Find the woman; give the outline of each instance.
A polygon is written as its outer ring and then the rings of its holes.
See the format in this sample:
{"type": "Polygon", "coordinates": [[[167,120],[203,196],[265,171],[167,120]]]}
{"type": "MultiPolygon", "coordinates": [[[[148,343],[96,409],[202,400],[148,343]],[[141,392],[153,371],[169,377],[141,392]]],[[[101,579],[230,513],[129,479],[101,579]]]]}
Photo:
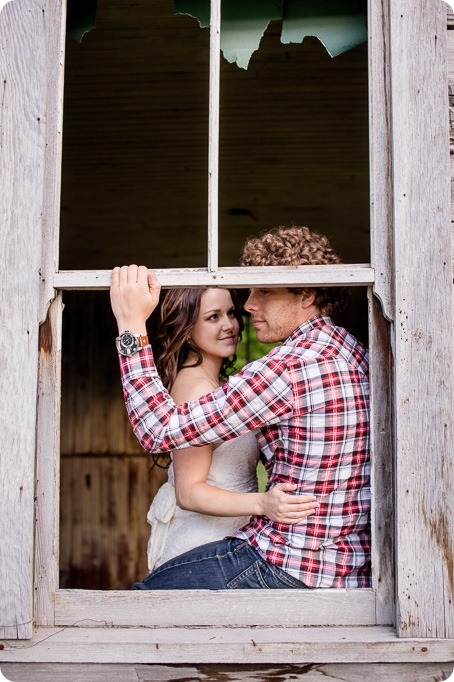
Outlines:
{"type": "MultiPolygon", "coordinates": [[[[295,490],[296,486],[289,484],[279,484],[265,493],[257,493],[256,469],[259,452],[253,432],[219,444],[186,449],[172,453],[168,482],[162,486],[153,500],[147,518],[151,526],[151,533],[148,545],[148,567],[150,572],[166,561],[200,545],[232,535],[254,515],[263,515],[282,523],[296,523],[315,511],[317,503],[313,500],[295,505],[296,498],[284,492],[295,490]]],[[[196,399],[219,387],[227,378],[242,327],[242,320],[231,292],[225,289],[208,288],[168,290],[161,307],[161,325],[155,348],[156,364],[161,377],[176,403],[181,403],[196,399]]]]}

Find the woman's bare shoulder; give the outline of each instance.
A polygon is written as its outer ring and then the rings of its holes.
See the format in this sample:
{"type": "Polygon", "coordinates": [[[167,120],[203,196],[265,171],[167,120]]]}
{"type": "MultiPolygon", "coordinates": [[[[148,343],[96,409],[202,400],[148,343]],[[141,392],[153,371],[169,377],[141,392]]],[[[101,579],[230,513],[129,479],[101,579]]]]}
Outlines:
{"type": "Polygon", "coordinates": [[[211,392],[217,388],[209,379],[200,367],[185,367],[179,371],[171,391],[171,395],[176,403],[188,402],[199,398],[211,392]]]}

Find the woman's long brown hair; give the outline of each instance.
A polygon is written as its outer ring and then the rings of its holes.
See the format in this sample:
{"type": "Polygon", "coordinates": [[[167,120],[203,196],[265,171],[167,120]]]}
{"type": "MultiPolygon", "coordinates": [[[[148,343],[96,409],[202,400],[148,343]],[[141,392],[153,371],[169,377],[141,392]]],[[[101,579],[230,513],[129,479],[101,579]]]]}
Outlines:
{"type": "MultiPolygon", "coordinates": [[[[202,351],[190,340],[190,334],[199,316],[202,295],[206,291],[207,287],[202,288],[172,289],[167,290],[161,305],[161,320],[158,332],[153,343],[153,352],[156,366],[165,387],[170,391],[181,368],[186,363],[191,352],[195,355],[195,361],[189,366],[194,367],[199,366],[203,360],[202,351]]],[[[234,366],[236,355],[222,359],[220,374],[221,379],[226,379],[234,366]]],[[[240,327],[240,333],[244,328],[244,324],[241,316],[237,297],[234,290],[229,290],[235,310],[235,315],[240,327]]],[[[169,462],[166,456],[158,455],[153,457],[154,463],[159,466],[168,466],[169,462]]]]}
{"type": "MultiPolygon", "coordinates": [[[[180,289],[168,289],[161,304],[161,323],[153,346],[156,365],[164,385],[170,391],[180,369],[186,362],[191,351],[196,357],[193,367],[199,366],[203,360],[202,353],[190,338],[190,334],[199,316],[202,294],[206,291],[206,288],[180,289]]],[[[223,359],[220,372],[221,378],[226,378],[234,364],[236,357],[223,359]]],[[[237,298],[235,292],[229,290],[235,310],[235,316],[239,323],[241,332],[244,327],[238,306],[237,298]]]]}

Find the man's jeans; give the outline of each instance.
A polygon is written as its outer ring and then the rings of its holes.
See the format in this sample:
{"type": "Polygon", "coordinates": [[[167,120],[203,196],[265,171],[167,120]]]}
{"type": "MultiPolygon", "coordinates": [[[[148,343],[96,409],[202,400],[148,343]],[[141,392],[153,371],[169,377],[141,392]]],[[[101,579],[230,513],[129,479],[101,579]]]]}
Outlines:
{"type": "Polygon", "coordinates": [[[195,548],[163,564],[150,574],[145,580],[134,585],[134,589],[145,590],[188,589],[209,589],[213,590],[230,589],[281,589],[306,588],[304,584],[261,558],[259,554],[243,540],[236,538],[228,538],[195,548]]]}

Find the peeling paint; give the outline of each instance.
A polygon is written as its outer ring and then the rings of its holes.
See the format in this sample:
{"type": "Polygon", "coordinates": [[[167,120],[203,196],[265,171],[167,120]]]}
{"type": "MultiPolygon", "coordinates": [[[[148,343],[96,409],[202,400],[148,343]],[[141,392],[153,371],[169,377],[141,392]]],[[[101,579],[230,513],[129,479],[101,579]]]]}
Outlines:
{"type": "Polygon", "coordinates": [[[45,321],[40,325],[39,330],[39,351],[49,356],[52,351],[53,338],[52,333],[52,325],[50,319],[48,315],[45,321]]]}
{"type": "MultiPolygon", "coordinates": [[[[318,37],[332,58],[367,41],[366,14],[362,9],[363,3],[358,0],[346,0],[341,4],[336,0],[283,0],[250,0],[246,3],[242,3],[237,0],[223,0],[222,5],[221,32],[221,49],[227,61],[236,63],[238,67],[246,69],[253,53],[259,48],[260,42],[271,20],[282,20],[281,42],[284,44],[301,43],[307,35],[318,37]]],[[[208,27],[210,22],[210,0],[175,0],[175,14],[187,14],[196,18],[202,28],[208,27]]]]}

